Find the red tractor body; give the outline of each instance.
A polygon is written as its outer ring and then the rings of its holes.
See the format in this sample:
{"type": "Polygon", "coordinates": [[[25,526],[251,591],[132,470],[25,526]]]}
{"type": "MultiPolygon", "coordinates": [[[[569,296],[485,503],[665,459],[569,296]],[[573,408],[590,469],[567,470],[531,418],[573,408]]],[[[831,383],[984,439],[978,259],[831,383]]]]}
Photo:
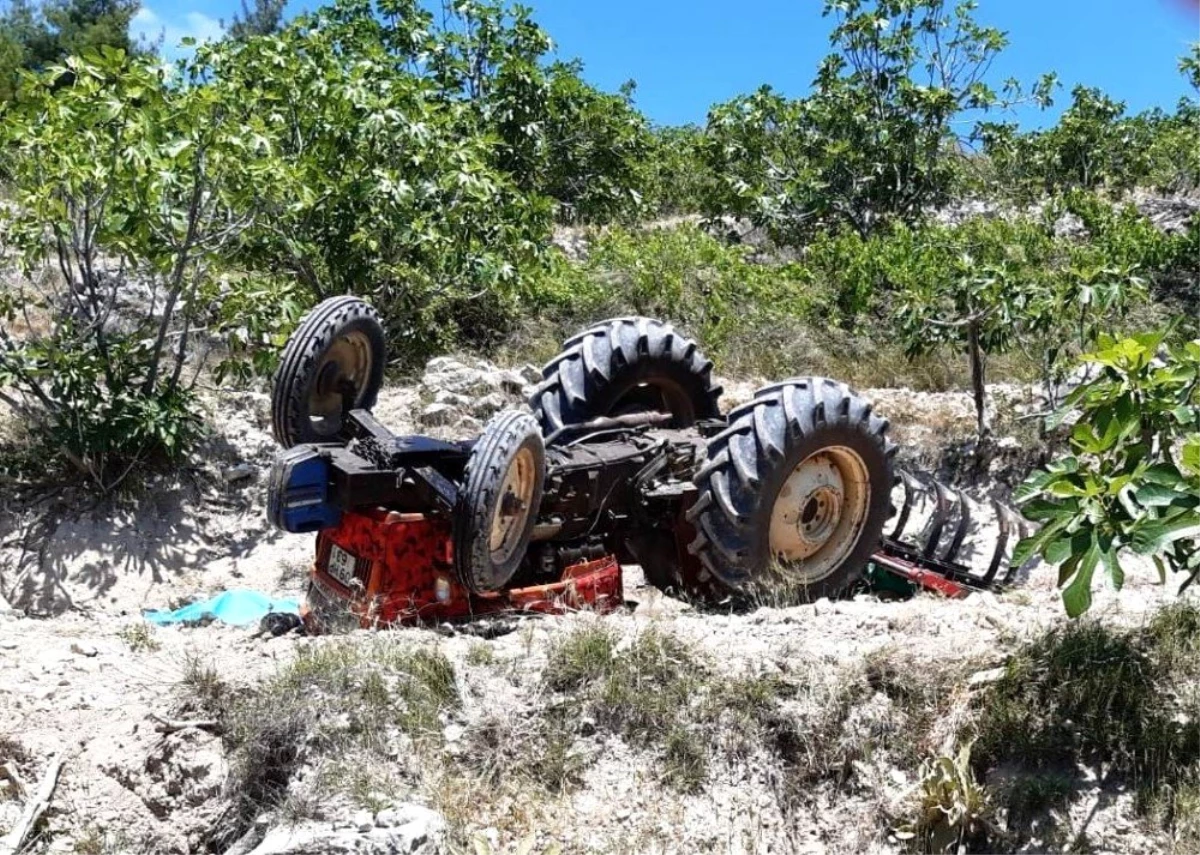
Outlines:
{"type": "Polygon", "coordinates": [[[345,513],[338,526],[324,530],[318,535],[306,620],[311,628],[347,624],[364,627],[438,623],[506,612],[556,613],[585,609],[603,613],[614,609],[622,603],[622,577],[619,562],[611,555],[566,565],[557,581],[510,588],[491,593],[474,593],[462,585],[455,574],[449,521],[419,513],[402,513],[378,508],[345,513]]]}

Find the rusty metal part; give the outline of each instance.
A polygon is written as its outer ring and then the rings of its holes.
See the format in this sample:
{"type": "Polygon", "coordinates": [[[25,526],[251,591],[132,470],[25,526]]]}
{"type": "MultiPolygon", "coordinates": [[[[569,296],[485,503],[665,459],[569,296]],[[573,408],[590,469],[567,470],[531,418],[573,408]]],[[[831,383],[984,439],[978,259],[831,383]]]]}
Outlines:
{"type": "Polygon", "coordinates": [[[873,562],[918,587],[938,593],[950,598],[957,599],[965,597],[970,591],[969,587],[962,583],[937,572],[921,566],[915,562],[902,559],[884,552],[877,552],[870,558],[873,562]]]}
{"type": "Polygon", "coordinates": [[[521,448],[513,458],[500,488],[500,499],[496,503],[490,526],[488,545],[492,561],[499,565],[509,561],[520,542],[529,516],[538,510],[531,505],[537,482],[542,476],[541,467],[537,466],[533,453],[529,448],[521,448]]]}

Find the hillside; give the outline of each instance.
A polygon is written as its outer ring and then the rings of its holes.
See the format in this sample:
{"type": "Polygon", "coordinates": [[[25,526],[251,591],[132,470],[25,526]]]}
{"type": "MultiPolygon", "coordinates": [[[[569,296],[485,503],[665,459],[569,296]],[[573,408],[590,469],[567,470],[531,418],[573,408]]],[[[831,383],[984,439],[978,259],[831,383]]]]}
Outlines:
{"type": "Polygon", "coordinates": [[[584,62],[560,54],[533,10],[503,1],[336,0],[294,16],[280,0],[253,0],[199,43],[162,46],[134,33],[155,11],[132,1],[28,0],[0,11],[0,854],[693,853],[1197,852],[1200,844],[1200,313],[1200,43],[1147,63],[1190,88],[1141,111],[1073,76],[1072,55],[1126,56],[1071,30],[1041,76],[1000,81],[1009,40],[971,1],[845,0],[813,5],[809,26],[829,39],[799,97],[772,80],[712,103],[701,125],[659,127],[641,108],[633,81],[611,92],[595,85],[584,62]],[[241,589],[275,612],[239,625],[158,615],[241,589]],[[473,620],[350,630],[354,615],[441,614],[463,606],[473,620]],[[502,609],[518,587],[541,608],[502,609]],[[595,578],[617,579],[624,589],[607,600],[595,578]],[[305,601],[313,579],[336,586],[305,601]]]}

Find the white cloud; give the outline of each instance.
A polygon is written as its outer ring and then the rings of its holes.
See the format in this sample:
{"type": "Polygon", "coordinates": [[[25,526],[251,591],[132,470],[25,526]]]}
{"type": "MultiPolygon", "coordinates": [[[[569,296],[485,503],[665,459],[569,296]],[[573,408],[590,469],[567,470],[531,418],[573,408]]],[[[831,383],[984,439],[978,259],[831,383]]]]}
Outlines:
{"type": "Polygon", "coordinates": [[[218,20],[198,11],[191,11],[181,14],[164,15],[157,12],[148,5],[143,5],[131,21],[130,32],[133,39],[155,44],[162,40],[161,51],[166,58],[173,58],[190,53],[190,49],[179,44],[186,36],[200,42],[219,39],[223,34],[223,28],[218,20]]]}

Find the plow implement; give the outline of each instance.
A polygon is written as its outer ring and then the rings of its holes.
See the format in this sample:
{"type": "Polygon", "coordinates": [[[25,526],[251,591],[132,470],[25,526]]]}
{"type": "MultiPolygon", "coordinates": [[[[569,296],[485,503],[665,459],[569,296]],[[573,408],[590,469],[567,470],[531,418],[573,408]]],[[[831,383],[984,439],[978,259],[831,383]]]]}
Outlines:
{"type": "Polygon", "coordinates": [[[1023,581],[1024,568],[1011,565],[1011,557],[1016,543],[1035,532],[1034,526],[1013,507],[994,499],[982,503],[962,491],[930,477],[901,470],[893,495],[893,505],[897,509],[885,528],[880,549],[873,558],[881,567],[922,587],[943,592],[998,589],[1023,581]],[[937,579],[945,579],[950,585],[942,585],[937,579]]]}

